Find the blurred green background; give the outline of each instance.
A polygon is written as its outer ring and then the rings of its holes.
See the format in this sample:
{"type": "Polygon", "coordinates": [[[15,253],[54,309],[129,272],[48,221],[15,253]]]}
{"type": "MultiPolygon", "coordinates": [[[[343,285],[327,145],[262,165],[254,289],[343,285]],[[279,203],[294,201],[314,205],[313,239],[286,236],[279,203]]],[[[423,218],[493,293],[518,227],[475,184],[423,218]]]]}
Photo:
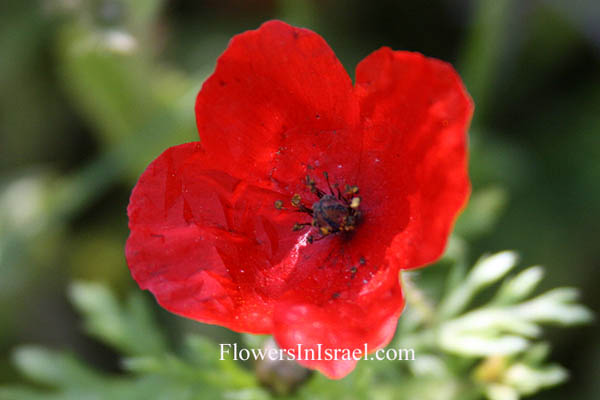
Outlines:
{"type": "MultiPolygon", "coordinates": [[[[129,193],[145,166],[169,146],[197,139],[193,108],[195,96],[232,36],[274,18],[317,31],[330,44],[351,75],[358,61],[380,46],[416,51],[451,62],[459,71],[477,106],[471,132],[471,172],[476,202],[498,209],[493,229],[474,215],[462,235],[470,242],[472,258],[482,253],[514,248],[521,254],[524,265],[541,264],[548,268],[544,288],[566,285],[582,288],[583,302],[594,310],[600,310],[600,246],[598,240],[600,217],[600,4],[597,0],[437,0],[433,1],[229,0],[68,0],[24,1],[2,0],[0,8],[0,384],[21,380],[9,359],[12,348],[30,342],[70,350],[102,370],[120,372],[117,354],[83,332],[80,319],[68,301],[66,288],[75,279],[103,282],[122,296],[135,287],[125,263],[123,248],[128,234],[126,211],[129,193]]],[[[600,335],[596,325],[568,330],[549,330],[548,337],[554,344],[552,357],[572,372],[568,384],[537,396],[546,399],[597,399],[600,394],[600,335]]],[[[160,322],[172,332],[200,329],[216,338],[229,332],[186,322],[154,307],[160,322]]]]}

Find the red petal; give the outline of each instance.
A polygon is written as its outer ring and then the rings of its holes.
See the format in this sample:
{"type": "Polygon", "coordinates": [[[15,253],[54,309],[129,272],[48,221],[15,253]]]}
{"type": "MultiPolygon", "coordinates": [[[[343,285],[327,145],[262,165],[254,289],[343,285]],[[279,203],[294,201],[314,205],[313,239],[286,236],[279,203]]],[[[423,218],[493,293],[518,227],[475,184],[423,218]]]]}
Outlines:
{"type": "Polygon", "coordinates": [[[384,47],[370,55],[358,65],[356,72],[356,93],[360,99],[361,117],[365,132],[361,165],[361,191],[382,199],[380,209],[387,213],[389,226],[402,231],[395,239],[393,245],[402,268],[415,268],[436,260],[442,253],[456,215],[466,202],[470,189],[467,171],[467,141],[466,134],[473,110],[473,105],[459,77],[449,64],[414,53],[395,51],[384,47]]]}
{"type": "MultiPolygon", "coordinates": [[[[211,154],[218,155],[240,174],[251,174],[255,176],[272,175],[277,166],[272,166],[272,161],[282,152],[289,152],[286,159],[294,161],[293,169],[279,168],[287,177],[300,166],[304,168],[309,161],[308,152],[317,153],[310,144],[321,141],[317,136],[343,131],[344,138],[355,133],[352,127],[358,122],[358,107],[352,92],[351,80],[331,49],[321,37],[312,31],[296,28],[279,21],[271,21],[264,24],[257,30],[245,32],[233,38],[227,49],[219,59],[214,74],[206,81],[197,97],[196,106],[197,125],[203,145],[211,154]]],[[[339,143],[348,143],[348,139],[335,140],[339,143]]]]}
{"type": "Polygon", "coordinates": [[[404,302],[398,279],[397,269],[384,267],[368,281],[364,280],[361,292],[342,292],[339,298],[332,298],[324,305],[315,305],[309,295],[304,299],[291,295],[288,301],[282,301],[275,310],[275,328],[274,337],[283,349],[295,351],[295,358],[302,357],[301,364],[319,370],[327,376],[335,379],[343,377],[352,371],[356,363],[356,359],[344,359],[344,351],[349,351],[352,356],[364,357],[365,345],[370,353],[387,345],[394,335],[398,317],[402,310],[404,302]],[[326,358],[326,351],[343,350],[332,360],[326,358]],[[315,356],[308,360],[305,351],[312,352],[315,356]],[[299,354],[298,343],[302,346],[299,354]]]}
{"type": "Polygon", "coordinates": [[[126,257],[133,276],[142,288],[150,290],[162,306],[175,313],[204,322],[219,324],[240,331],[267,333],[271,328],[272,303],[275,283],[265,284],[272,273],[271,264],[286,259],[298,233],[291,231],[296,215],[282,214],[272,205],[281,195],[267,188],[249,184],[238,178],[222,172],[224,167],[210,157],[197,142],[169,148],[151,164],[142,175],[132,194],[128,211],[131,234],[126,244],[126,257]]]}
{"type": "MultiPolygon", "coordinates": [[[[371,219],[366,218],[350,239],[340,236],[332,236],[299,249],[297,267],[290,277],[290,283],[274,310],[274,337],[283,349],[296,349],[299,343],[304,348],[317,352],[318,347],[333,349],[363,350],[366,343],[370,352],[387,345],[393,336],[398,317],[401,313],[404,303],[398,277],[399,266],[389,248],[390,241],[379,235],[380,227],[371,219]]],[[[301,364],[319,370],[331,378],[342,378],[354,368],[355,360],[301,360],[301,364]]]]}

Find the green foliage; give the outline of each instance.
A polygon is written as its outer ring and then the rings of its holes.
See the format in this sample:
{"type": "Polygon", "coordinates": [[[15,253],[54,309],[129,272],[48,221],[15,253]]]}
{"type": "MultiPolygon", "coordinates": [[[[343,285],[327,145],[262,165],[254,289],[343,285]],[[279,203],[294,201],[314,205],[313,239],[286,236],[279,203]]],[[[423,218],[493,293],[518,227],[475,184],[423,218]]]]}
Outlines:
{"type": "Polygon", "coordinates": [[[165,341],[158,326],[154,322],[140,292],[133,292],[123,306],[119,305],[114,297],[107,288],[99,284],[78,282],[71,285],[69,294],[74,305],[85,317],[85,328],[88,333],[109,344],[124,354],[131,356],[153,354],[161,354],[165,352],[165,341]]]}
{"type": "Polygon", "coordinates": [[[530,267],[509,278],[504,278],[517,264],[516,253],[506,251],[483,257],[460,280],[453,277],[456,273],[451,270],[448,275],[451,279],[447,288],[439,293],[429,293],[440,301],[434,302],[416,287],[412,279],[427,279],[427,270],[423,274],[411,272],[403,274],[409,307],[400,321],[399,334],[395,340],[395,345],[401,348],[414,348],[419,357],[409,366],[416,375],[423,374],[436,376],[443,381],[449,379],[455,388],[466,388],[466,393],[436,398],[461,398],[466,394],[478,399],[481,394],[491,400],[509,400],[531,395],[541,390],[563,383],[568,377],[567,371],[558,365],[545,363],[550,348],[545,342],[534,342],[542,337],[542,324],[569,326],[588,323],[594,318],[590,310],[577,303],[578,291],[573,288],[555,288],[530,299],[543,274],[543,268],[539,266],[530,267]],[[482,295],[490,300],[481,302],[482,295]]]}
{"type": "Polygon", "coordinates": [[[70,297],[74,305],[82,314],[86,330],[93,336],[124,355],[122,364],[125,374],[111,375],[93,369],[68,352],[54,351],[36,346],[22,346],[13,353],[14,364],[21,374],[37,386],[10,386],[0,387],[0,399],[13,400],[122,399],[202,399],[207,398],[244,399],[268,399],[266,391],[260,388],[254,376],[241,365],[231,360],[219,360],[218,345],[203,337],[195,335],[185,338],[185,345],[178,355],[170,351],[162,331],[152,317],[149,305],[137,290],[124,302],[120,302],[108,288],[99,284],[78,282],[71,285],[70,297]]]}

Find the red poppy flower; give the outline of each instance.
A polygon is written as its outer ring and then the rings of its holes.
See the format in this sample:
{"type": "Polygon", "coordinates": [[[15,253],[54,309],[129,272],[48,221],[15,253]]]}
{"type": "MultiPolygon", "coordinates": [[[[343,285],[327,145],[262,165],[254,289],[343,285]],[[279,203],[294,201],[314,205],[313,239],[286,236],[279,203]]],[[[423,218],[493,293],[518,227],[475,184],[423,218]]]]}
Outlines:
{"type": "MultiPolygon", "coordinates": [[[[234,37],[196,99],[196,118],[201,141],[169,148],[146,169],[133,191],[128,209],[130,233],[125,252],[133,277],[143,289],[150,290],[164,308],[179,315],[242,332],[273,335],[281,348],[326,349],[377,349],[389,344],[404,303],[398,276],[400,270],[418,267],[436,260],[442,253],[454,219],[469,195],[466,153],[466,130],[472,114],[472,103],[455,71],[449,64],[417,54],[383,48],[366,57],[357,67],[355,85],[323,38],[310,31],[274,21],[234,37]]],[[[311,360],[300,362],[335,379],[353,370],[356,360],[311,360]]]]}

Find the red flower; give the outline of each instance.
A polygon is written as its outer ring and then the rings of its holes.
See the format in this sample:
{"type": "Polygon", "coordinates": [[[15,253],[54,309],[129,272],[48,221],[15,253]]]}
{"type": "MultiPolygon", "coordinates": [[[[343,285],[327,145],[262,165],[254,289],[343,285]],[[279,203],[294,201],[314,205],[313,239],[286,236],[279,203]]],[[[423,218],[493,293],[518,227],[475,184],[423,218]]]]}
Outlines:
{"type": "MultiPolygon", "coordinates": [[[[466,153],[466,132],[473,106],[456,72],[449,64],[414,53],[379,49],[357,66],[355,85],[323,38],[310,31],[274,21],[234,37],[196,99],[196,118],[201,141],[169,148],[147,168],[133,191],[128,209],[130,233],[125,252],[133,277],[143,289],[150,290],[163,307],[182,316],[244,332],[273,335],[281,348],[337,348],[377,350],[390,342],[404,304],[398,270],[418,267],[436,260],[442,253],[454,219],[469,195],[466,153]]],[[[353,370],[356,360],[317,361],[300,362],[335,379],[353,370]]]]}

